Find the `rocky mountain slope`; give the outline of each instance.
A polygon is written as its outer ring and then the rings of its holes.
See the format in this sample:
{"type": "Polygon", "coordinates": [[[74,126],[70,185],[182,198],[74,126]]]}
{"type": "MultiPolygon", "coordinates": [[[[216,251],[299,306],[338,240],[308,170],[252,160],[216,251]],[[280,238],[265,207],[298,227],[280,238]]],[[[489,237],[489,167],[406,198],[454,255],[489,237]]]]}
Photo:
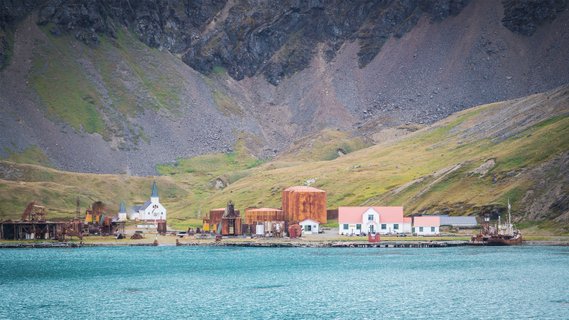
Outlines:
{"type": "Polygon", "coordinates": [[[454,112],[479,104],[513,98],[553,88],[569,81],[569,46],[567,1],[474,1],[448,0],[426,1],[261,1],[247,0],[175,1],[92,1],[70,0],[21,1],[1,0],[0,5],[0,106],[0,156],[5,157],[34,148],[41,150],[55,167],[73,171],[155,173],[155,165],[201,154],[231,151],[239,139],[246,142],[247,149],[259,158],[273,157],[289,147],[294,140],[330,127],[375,143],[382,139],[381,131],[402,125],[410,127],[432,123],[454,112]]]}
{"type": "MultiPolygon", "coordinates": [[[[239,140],[233,153],[218,153],[180,160],[174,164],[160,166],[158,181],[162,201],[169,208],[169,224],[185,228],[211,208],[222,207],[230,198],[240,208],[255,206],[279,207],[282,190],[292,185],[310,185],[327,190],[328,207],[333,208],[342,205],[405,205],[405,213],[492,214],[505,213],[508,198],[512,203],[514,220],[526,226],[536,224],[556,232],[569,232],[569,138],[569,85],[548,92],[518,99],[485,105],[459,112],[420,130],[368,147],[363,146],[358,139],[350,139],[341,132],[326,130],[301,141],[272,161],[263,163],[248,154],[244,139],[239,140]],[[347,154],[337,152],[350,148],[356,151],[347,154]]],[[[39,166],[0,161],[0,218],[15,218],[28,201],[35,199],[47,205],[55,217],[70,217],[74,215],[75,197],[80,196],[83,204],[103,199],[112,209],[123,199],[130,204],[142,201],[148,196],[151,179],[126,175],[106,175],[63,172],[39,166]]]]}

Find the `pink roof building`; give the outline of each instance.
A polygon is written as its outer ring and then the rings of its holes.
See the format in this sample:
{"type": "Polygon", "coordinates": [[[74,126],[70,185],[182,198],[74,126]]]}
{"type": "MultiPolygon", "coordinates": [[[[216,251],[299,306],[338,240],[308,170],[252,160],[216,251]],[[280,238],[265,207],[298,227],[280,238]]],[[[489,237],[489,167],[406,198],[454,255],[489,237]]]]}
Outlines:
{"type": "Polygon", "coordinates": [[[338,210],[339,234],[350,235],[372,234],[378,232],[384,234],[398,233],[405,232],[404,228],[403,207],[381,207],[340,207],[338,210]]]}
{"type": "Polygon", "coordinates": [[[382,223],[403,223],[403,207],[381,207],[339,207],[338,212],[338,224],[350,224],[361,223],[363,214],[370,209],[372,209],[378,213],[379,213],[379,221],[382,223]]]}
{"type": "Polygon", "coordinates": [[[439,227],[440,225],[440,217],[438,216],[415,216],[414,219],[413,227],[439,227]]]}

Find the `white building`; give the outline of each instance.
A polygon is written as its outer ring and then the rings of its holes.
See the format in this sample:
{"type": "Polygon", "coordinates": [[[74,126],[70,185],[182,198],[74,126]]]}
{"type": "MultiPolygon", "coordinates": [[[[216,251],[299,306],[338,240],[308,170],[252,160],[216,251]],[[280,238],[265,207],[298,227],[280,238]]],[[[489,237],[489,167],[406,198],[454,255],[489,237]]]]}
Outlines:
{"type": "Polygon", "coordinates": [[[403,228],[402,232],[405,233],[412,233],[412,218],[410,217],[404,217],[403,220],[403,228]]]}
{"type": "Polygon", "coordinates": [[[318,234],[319,230],[319,222],[310,219],[306,219],[299,223],[302,229],[302,233],[305,234],[318,234]]]}
{"type": "Polygon", "coordinates": [[[158,191],[157,186],[155,180],[152,186],[152,190],[150,200],[146,202],[141,206],[134,208],[134,212],[131,216],[131,219],[137,220],[150,221],[158,221],[167,219],[167,210],[159,201],[158,191]]]}
{"type": "Polygon", "coordinates": [[[344,235],[359,235],[372,233],[389,234],[404,233],[406,229],[410,229],[410,221],[407,220],[408,227],[403,216],[403,207],[340,207],[338,212],[339,234],[344,235]]]}
{"type": "Polygon", "coordinates": [[[412,232],[418,235],[438,235],[440,232],[440,216],[417,216],[413,218],[413,227],[412,232]]]}

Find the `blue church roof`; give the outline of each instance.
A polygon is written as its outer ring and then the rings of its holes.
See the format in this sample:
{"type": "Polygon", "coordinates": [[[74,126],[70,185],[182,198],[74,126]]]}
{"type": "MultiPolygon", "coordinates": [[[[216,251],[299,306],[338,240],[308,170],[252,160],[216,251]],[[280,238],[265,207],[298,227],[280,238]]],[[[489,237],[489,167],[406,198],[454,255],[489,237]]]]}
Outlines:
{"type": "Polygon", "coordinates": [[[159,197],[158,194],[158,189],[156,183],[156,181],[154,181],[152,187],[152,192],[151,197],[159,197]]]}

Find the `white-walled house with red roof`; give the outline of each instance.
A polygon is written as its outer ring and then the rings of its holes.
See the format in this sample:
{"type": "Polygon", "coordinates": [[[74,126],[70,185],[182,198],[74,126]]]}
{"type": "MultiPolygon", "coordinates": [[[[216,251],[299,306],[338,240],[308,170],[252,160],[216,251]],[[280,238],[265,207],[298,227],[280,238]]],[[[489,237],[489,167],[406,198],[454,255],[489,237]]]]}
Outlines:
{"type": "Polygon", "coordinates": [[[409,219],[406,226],[403,214],[403,207],[397,207],[339,207],[338,212],[339,234],[344,235],[360,235],[372,233],[388,234],[410,232],[410,223],[409,219]]]}
{"type": "Polygon", "coordinates": [[[413,224],[412,233],[419,235],[438,235],[440,232],[440,223],[441,219],[440,216],[414,216],[413,219],[413,224]]]}

